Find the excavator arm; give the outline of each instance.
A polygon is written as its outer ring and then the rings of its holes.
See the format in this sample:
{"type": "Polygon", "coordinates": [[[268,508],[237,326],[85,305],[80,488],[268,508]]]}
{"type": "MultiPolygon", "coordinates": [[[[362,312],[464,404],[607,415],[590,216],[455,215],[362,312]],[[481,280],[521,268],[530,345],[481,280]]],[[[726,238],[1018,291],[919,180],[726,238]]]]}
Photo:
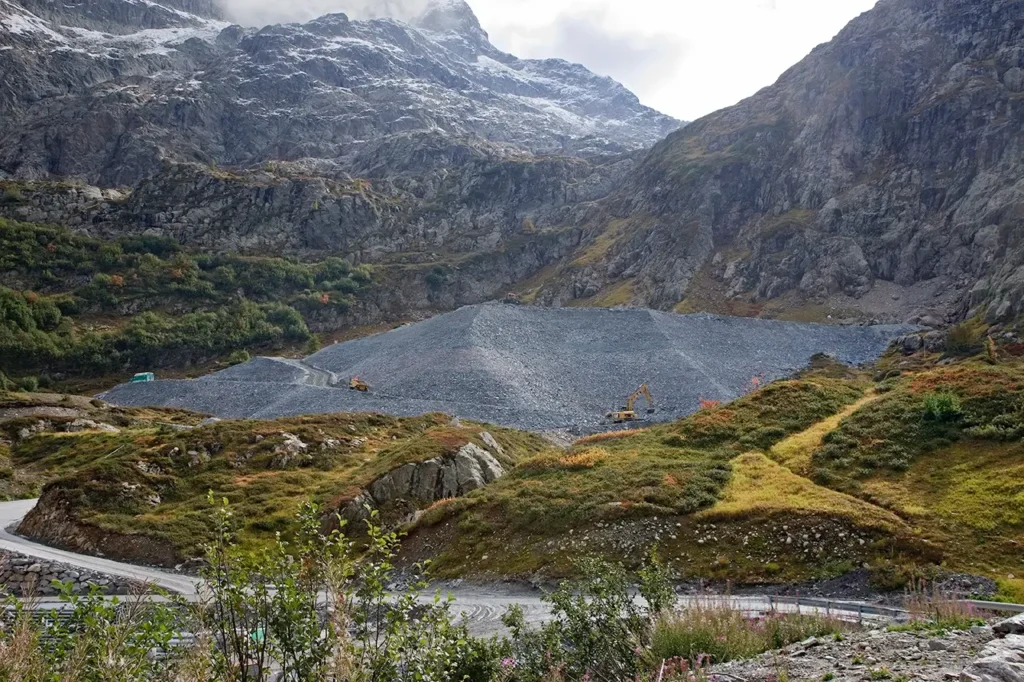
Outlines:
{"type": "Polygon", "coordinates": [[[637,416],[634,409],[636,403],[640,398],[644,398],[648,404],[647,414],[651,414],[655,412],[655,403],[652,395],[646,383],[645,383],[627,398],[626,405],[622,410],[610,412],[606,415],[607,419],[615,423],[633,422],[637,420],[637,416]]]}
{"type": "Polygon", "coordinates": [[[644,398],[648,404],[648,413],[653,413],[655,409],[655,402],[647,384],[645,383],[638,388],[627,400],[627,411],[633,412],[637,399],[644,398]]]}

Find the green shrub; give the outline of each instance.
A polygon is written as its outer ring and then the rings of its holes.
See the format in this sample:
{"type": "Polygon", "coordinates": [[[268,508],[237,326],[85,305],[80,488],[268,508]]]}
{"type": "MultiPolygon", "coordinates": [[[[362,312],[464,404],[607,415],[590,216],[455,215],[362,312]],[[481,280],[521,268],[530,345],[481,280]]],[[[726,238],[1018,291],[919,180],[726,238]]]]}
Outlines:
{"type": "Polygon", "coordinates": [[[39,380],[35,377],[25,377],[18,380],[18,385],[22,391],[29,392],[36,392],[39,388],[39,380]]]}
{"type": "Polygon", "coordinates": [[[960,399],[956,394],[949,392],[938,392],[925,395],[923,399],[923,411],[926,419],[938,422],[953,422],[959,420],[963,415],[963,409],[960,399]]]}
{"type": "Polygon", "coordinates": [[[251,361],[251,356],[249,352],[245,350],[237,350],[232,352],[227,361],[229,365],[236,365],[251,361]]]}
{"type": "Polygon", "coordinates": [[[322,349],[322,342],[319,335],[315,334],[312,334],[304,347],[304,353],[307,355],[312,355],[322,349]]]}
{"type": "Polygon", "coordinates": [[[946,348],[948,352],[956,354],[967,355],[972,354],[980,350],[988,328],[980,319],[975,318],[964,322],[949,329],[946,336],[946,348]]]}
{"type": "Polygon", "coordinates": [[[44,369],[68,376],[85,376],[206,362],[238,349],[274,348],[305,343],[310,337],[308,319],[322,321],[324,295],[333,313],[347,311],[371,284],[371,272],[367,266],[352,267],[345,259],[331,257],[315,264],[284,258],[255,258],[229,254],[186,253],[173,239],[151,236],[126,237],[115,241],[98,240],[63,229],[0,219],[0,271],[13,274],[30,289],[55,293],[23,293],[0,287],[0,368],[9,374],[41,373],[44,369]],[[94,332],[78,329],[74,317],[86,309],[115,319],[109,330],[94,332]],[[175,315],[153,312],[173,305],[175,315]],[[313,295],[316,281],[330,286],[313,295]],[[141,314],[125,315],[126,304],[141,314]]]}
{"type": "Polygon", "coordinates": [[[13,185],[6,188],[0,201],[5,204],[15,204],[23,202],[23,197],[19,187],[13,185]]]}
{"type": "MultiPolygon", "coordinates": [[[[512,634],[497,648],[504,662],[511,662],[506,679],[533,682],[549,679],[552,672],[558,671],[561,679],[574,680],[596,679],[619,680],[634,680],[654,666],[648,655],[652,633],[651,624],[658,613],[649,606],[638,604],[631,593],[629,581],[621,567],[590,559],[578,561],[581,578],[573,583],[563,582],[555,592],[543,598],[551,605],[552,620],[536,631],[526,627],[522,608],[512,607],[502,619],[512,634]]],[[[641,581],[640,590],[647,603],[666,608],[674,604],[675,595],[662,572],[655,568],[641,581]]]]}

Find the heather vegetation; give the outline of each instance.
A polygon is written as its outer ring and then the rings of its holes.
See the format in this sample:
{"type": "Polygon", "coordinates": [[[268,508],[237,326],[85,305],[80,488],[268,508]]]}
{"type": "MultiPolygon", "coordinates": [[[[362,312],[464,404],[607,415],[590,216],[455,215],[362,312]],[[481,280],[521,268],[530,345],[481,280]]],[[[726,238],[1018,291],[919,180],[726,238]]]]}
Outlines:
{"type": "Polygon", "coordinates": [[[93,376],[202,363],[246,350],[301,348],[313,338],[308,323],[323,316],[343,314],[354,304],[357,296],[371,285],[371,273],[365,266],[354,267],[342,258],[329,258],[310,263],[280,258],[261,258],[185,252],[171,239],[143,236],[100,241],[68,230],[0,219],[0,371],[19,383],[39,377],[44,381],[63,376],[93,376]]]}

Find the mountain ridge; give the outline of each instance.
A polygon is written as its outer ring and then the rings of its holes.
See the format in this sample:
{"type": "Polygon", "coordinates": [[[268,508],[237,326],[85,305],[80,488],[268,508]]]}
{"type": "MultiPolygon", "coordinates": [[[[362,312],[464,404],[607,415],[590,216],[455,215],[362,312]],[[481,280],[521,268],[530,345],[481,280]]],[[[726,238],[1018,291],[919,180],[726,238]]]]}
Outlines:
{"type": "MultiPolygon", "coordinates": [[[[433,4],[412,25],[389,19],[351,20],[344,14],[330,14],[303,24],[281,24],[250,30],[152,1],[110,0],[47,14],[62,23],[50,23],[13,1],[3,0],[0,15],[0,59],[14,76],[0,94],[0,110],[13,124],[0,131],[6,152],[0,155],[0,169],[14,178],[72,177],[106,186],[132,184],[156,173],[163,161],[195,161],[242,167],[273,160],[321,159],[341,171],[364,143],[398,133],[440,131],[503,142],[526,151],[584,156],[625,152],[652,144],[680,122],[649,109],[617,82],[561,60],[520,60],[493,47],[466,3],[433,4]],[[40,62],[44,54],[60,61],[59,69],[40,62]]],[[[183,4],[212,13],[209,2],[183,4]]]]}

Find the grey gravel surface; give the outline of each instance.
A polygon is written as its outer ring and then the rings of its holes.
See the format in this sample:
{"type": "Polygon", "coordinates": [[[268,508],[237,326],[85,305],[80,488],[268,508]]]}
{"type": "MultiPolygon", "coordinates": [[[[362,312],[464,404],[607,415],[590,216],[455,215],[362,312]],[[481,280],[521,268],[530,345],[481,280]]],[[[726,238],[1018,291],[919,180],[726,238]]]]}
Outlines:
{"type": "Polygon", "coordinates": [[[531,430],[573,429],[584,432],[600,428],[606,412],[621,406],[627,395],[646,381],[658,402],[652,421],[675,420],[698,410],[700,398],[728,401],[746,393],[754,376],[766,382],[785,377],[806,366],[814,354],[825,353],[851,365],[875,360],[893,339],[912,329],[904,326],[842,327],[696,314],[683,316],[647,310],[555,309],[488,304],[469,307],[382,334],[331,346],[298,363],[260,358],[199,380],[120,385],[99,397],[122,406],[171,406],[207,412],[226,418],[263,418],[346,411],[385,413],[404,416],[435,412],[531,430]],[[347,390],[347,380],[358,375],[373,387],[368,395],[347,390]],[[324,386],[324,373],[338,377],[339,387],[324,386]]]}

